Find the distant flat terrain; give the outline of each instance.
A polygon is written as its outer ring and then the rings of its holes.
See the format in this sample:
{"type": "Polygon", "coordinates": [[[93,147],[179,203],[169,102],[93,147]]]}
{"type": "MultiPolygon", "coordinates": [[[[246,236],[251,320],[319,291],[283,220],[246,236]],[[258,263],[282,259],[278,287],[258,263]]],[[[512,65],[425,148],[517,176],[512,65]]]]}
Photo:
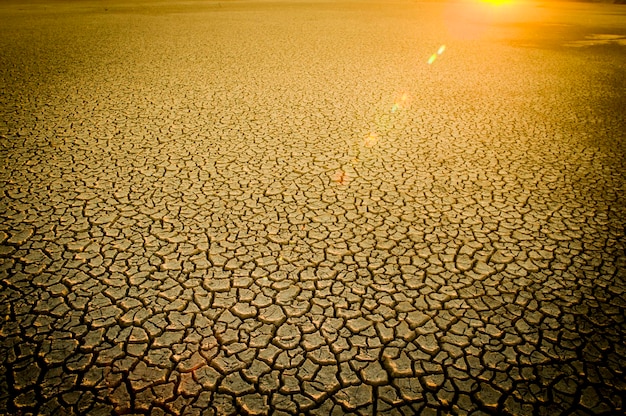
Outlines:
{"type": "Polygon", "coordinates": [[[1,2],[0,13],[0,311],[0,415],[142,414],[205,415],[623,414],[626,394],[626,138],[626,5],[517,2],[496,6],[483,2],[342,1],[190,1],[63,1],[1,2]]]}

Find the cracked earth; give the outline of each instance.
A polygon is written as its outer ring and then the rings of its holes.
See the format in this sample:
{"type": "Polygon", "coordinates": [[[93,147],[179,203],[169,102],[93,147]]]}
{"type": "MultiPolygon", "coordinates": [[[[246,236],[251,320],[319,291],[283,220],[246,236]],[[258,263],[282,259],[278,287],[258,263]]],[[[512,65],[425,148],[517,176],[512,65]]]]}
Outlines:
{"type": "Polygon", "coordinates": [[[0,8],[0,156],[0,413],[16,415],[129,414],[216,415],[621,414],[626,393],[625,108],[624,48],[619,42],[589,43],[587,39],[624,39],[624,9],[608,5],[574,6],[561,10],[564,21],[545,23],[536,14],[519,24],[468,18],[447,3],[210,2],[150,3],[133,2],[3,4],[0,8]],[[595,7],[591,21],[576,7],[595,7]]]}

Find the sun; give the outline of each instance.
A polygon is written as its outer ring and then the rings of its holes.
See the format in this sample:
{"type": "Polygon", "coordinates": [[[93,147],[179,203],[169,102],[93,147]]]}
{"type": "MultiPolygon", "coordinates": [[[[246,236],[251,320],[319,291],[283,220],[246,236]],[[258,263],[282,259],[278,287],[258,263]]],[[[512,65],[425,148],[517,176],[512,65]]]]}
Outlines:
{"type": "Polygon", "coordinates": [[[481,0],[482,3],[488,4],[494,6],[501,6],[506,5],[512,3],[513,0],[481,0]]]}

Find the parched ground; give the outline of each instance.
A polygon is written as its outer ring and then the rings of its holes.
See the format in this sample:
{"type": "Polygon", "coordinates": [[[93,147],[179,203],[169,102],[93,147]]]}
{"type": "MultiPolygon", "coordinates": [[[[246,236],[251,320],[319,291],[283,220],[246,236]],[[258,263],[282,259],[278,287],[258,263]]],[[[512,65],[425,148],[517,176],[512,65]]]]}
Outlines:
{"type": "Polygon", "coordinates": [[[43,2],[0,4],[0,415],[124,414],[235,415],[621,414],[625,411],[626,383],[626,141],[626,7],[605,5],[515,3],[498,9],[475,3],[366,2],[126,1],[43,2]]]}

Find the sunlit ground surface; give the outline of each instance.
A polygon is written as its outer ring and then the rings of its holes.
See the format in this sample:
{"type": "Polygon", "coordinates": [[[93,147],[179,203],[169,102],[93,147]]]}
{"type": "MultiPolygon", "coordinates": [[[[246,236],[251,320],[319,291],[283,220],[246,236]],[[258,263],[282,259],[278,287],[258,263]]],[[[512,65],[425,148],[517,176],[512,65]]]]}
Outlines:
{"type": "Polygon", "coordinates": [[[0,4],[0,309],[0,414],[275,414],[477,414],[620,414],[624,412],[626,353],[625,157],[626,7],[609,5],[466,2],[110,2],[0,4]]]}

